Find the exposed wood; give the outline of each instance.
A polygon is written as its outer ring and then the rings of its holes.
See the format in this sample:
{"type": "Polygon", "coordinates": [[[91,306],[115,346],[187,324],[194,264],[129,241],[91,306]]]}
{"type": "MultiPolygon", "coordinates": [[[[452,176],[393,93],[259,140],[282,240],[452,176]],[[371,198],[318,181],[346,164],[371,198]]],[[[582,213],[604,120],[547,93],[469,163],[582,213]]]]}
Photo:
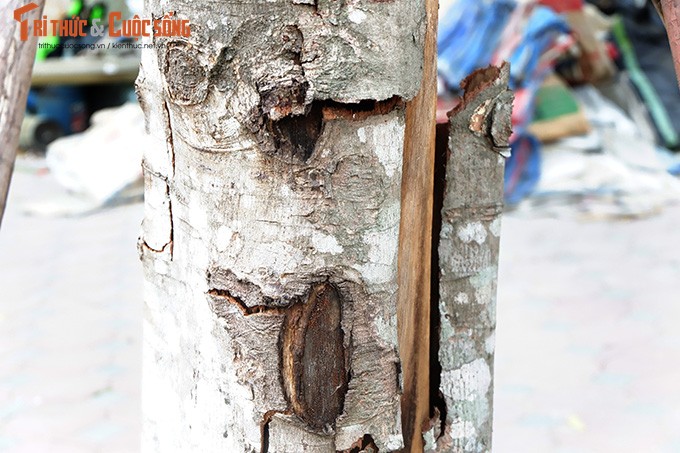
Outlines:
{"type": "Polygon", "coordinates": [[[283,384],[290,410],[316,430],[333,429],[338,416],[342,413],[348,380],[347,359],[344,343],[344,335],[341,324],[342,318],[342,301],[339,293],[333,285],[322,283],[313,288],[306,303],[294,305],[286,310],[281,339],[283,384]]]}
{"type": "Polygon", "coordinates": [[[430,312],[431,299],[430,295],[433,191],[434,181],[434,158],[436,127],[437,77],[437,34],[438,0],[426,0],[427,24],[425,39],[423,77],[418,95],[407,104],[402,183],[398,280],[399,284],[398,300],[399,344],[403,376],[402,421],[406,451],[423,452],[423,432],[429,418],[430,312]]]}
{"type": "Polygon", "coordinates": [[[654,0],[655,5],[660,12],[665,23],[675,66],[676,77],[680,81],[680,2],[677,0],[654,0]]]}
{"type": "Polygon", "coordinates": [[[158,18],[169,10],[191,23],[192,35],[189,39],[156,38],[157,48],[144,50],[138,84],[140,100],[157,145],[145,151],[146,213],[139,245],[146,276],[143,402],[143,451],[148,452],[321,452],[352,451],[360,445],[386,452],[403,449],[399,404],[401,393],[397,336],[397,259],[405,112],[403,104],[417,93],[422,74],[424,1],[364,2],[358,5],[328,0],[197,2],[190,0],[146,0],[146,12],[158,18]]]}
{"type": "Polygon", "coordinates": [[[0,86],[0,226],[2,221],[18,146],[21,124],[24,115],[31,77],[31,73],[35,57],[37,38],[32,36],[33,20],[40,17],[44,4],[44,0],[38,0],[34,2],[38,7],[24,14],[20,19],[26,19],[28,27],[28,38],[25,42],[21,40],[21,24],[15,18],[15,10],[25,6],[25,2],[21,0],[3,0],[0,10],[0,71],[3,75],[3,80],[0,86]]]}
{"type": "Polygon", "coordinates": [[[450,114],[449,151],[442,214],[442,223],[438,253],[440,266],[439,289],[440,331],[439,335],[440,389],[446,404],[444,430],[437,441],[437,452],[482,453],[491,451],[494,344],[496,285],[503,194],[504,156],[508,152],[513,94],[508,90],[509,68],[507,64],[500,68],[492,67],[476,71],[462,82],[465,93],[461,102],[450,114]]]}

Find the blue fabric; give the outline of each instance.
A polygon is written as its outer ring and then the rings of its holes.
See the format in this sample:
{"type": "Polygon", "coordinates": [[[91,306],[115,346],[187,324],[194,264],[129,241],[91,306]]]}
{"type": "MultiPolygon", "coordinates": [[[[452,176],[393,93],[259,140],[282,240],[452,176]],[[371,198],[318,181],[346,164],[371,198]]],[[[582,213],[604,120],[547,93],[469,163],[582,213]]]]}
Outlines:
{"type": "Polygon", "coordinates": [[[530,87],[537,90],[546,74],[540,69],[538,64],[541,56],[552,46],[556,38],[571,31],[563,18],[548,7],[536,6],[533,10],[524,30],[522,40],[509,58],[511,66],[511,88],[522,87],[530,87]]]}
{"type": "Polygon", "coordinates": [[[466,76],[475,70],[488,65],[498,45],[500,37],[509,18],[516,5],[515,0],[494,0],[490,2],[477,0],[457,0],[448,10],[439,23],[438,46],[438,70],[440,75],[451,89],[458,90],[460,83],[466,76]]]}
{"type": "Polygon", "coordinates": [[[534,136],[527,133],[518,137],[511,145],[511,156],[506,161],[504,184],[505,200],[508,205],[513,205],[518,203],[524,198],[532,193],[536,187],[540,178],[541,160],[541,144],[534,136]]]}

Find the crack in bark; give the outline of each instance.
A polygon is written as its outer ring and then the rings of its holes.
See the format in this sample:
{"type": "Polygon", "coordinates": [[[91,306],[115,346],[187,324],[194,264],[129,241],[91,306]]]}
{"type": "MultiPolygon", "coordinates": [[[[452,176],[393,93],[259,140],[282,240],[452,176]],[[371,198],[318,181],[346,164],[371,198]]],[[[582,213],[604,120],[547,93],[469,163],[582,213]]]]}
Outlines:
{"type": "Polygon", "coordinates": [[[268,453],[269,449],[269,424],[271,420],[275,414],[290,415],[289,409],[283,411],[275,410],[270,410],[264,413],[262,420],[260,424],[261,444],[260,453],[268,453]]]}
{"type": "Polygon", "coordinates": [[[174,176],[175,170],[175,159],[174,138],[174,134],[171,122],[170,112],[168,102],[164,100],[163,105],[165,115],[166,131],[166,141],[168,146],[168,150],[170,155],[171,165],[172,170],[174,176]]]}
{"type": "Polygon", "coordinates": [[[450,151],[448,144],[448,140],[450,128],[448,123],[437,125],[435,152],[434,181],[433,212],[430,291],[431,297],[430,302],[431,306],[430,315],[430,388],[429,392],[430,408],[430,423],[439,425],[439,432],[437,437],[441,436],[445,429],[447,409],[443,394],[440,390],[442,366],[439,359],[440,319],[439,307],[440,295],[439,247],[442,224],[444,198],[446,187],[446,170],[447,162],[450,151]]]}
{"type": "MultiPolygon", "coordinates": [[[[236,306],[241,311],[244,316],[249,316],[257,314],[265,314],[274,315],[284,313],[288,306],[279,307],[273,306],[262,305],[248,306],[240,297],[232,295],[229,290],[212,288],[208,292],[209,295],[216,299],[225,301],[230,304],[236,306]]],[[[224,316],[225,310],[218,304],[213,303],[211,306],[213,312],[219,316],[224,316]]]]}
{"type": "Polygon", "coordinates": [[[342,451],[337,451],[337,453],[377,453],[380,451],[376,445],[374,440],[370,434],[365,434],[354,443],[352,444],[350,448],[342,451]]]}

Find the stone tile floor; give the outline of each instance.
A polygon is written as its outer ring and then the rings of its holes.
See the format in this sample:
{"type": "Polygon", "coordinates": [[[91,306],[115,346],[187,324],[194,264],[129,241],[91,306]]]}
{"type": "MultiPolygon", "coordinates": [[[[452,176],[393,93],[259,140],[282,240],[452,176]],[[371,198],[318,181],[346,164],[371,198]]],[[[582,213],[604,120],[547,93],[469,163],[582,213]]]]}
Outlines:
{"type": "MultiPolygon", "coordinates": [[[[577,221],[525,218],[510,214],[504,219],[499,290],[496,381],[495,453],[625,453],[680,452],[680,246],[680,208],[675,207],[656,217],[640,221],[582,223],[577,221]]],[[[135,245],[142,214],[141,204],[122,206],[79,218],[29,217],[21,212],[26,203],[49,199],[60,190],[37,164],[19,164],[5,221],[0,232],[0,452],[70,453],[87,452],[134,452],[139,450],[139,387],[141,350],[142,278],[135,245]]]]}

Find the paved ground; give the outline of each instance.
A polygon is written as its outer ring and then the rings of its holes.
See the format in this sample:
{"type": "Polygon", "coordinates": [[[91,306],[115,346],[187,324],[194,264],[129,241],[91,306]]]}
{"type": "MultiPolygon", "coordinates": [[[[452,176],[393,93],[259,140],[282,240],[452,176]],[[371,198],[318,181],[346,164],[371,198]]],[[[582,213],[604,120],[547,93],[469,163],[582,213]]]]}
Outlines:
{"type": "Polygon", "coordinates": [[[19,212],[25,203],[45,201],[54,198],[58,189],[49,177],[35,175],[35,165],[24,164],[20,165],[13,183],[9,207],[0,235],[0,451],[13,453],[110,452],[130,453],[138,451],[139,421],[139,382],[141,370],[141,324],[142,276],[135,246],[143,209],[140,204],[117,208],[86,217],[70,218],[26,217],[19,212]]]}
{"type": "MultiPolygon", "coordinates": [[[[680,207],[648,220],[622,223],[584,223],[507,216],[504,221],[499,305],[495,453],[626,453],[680,452],[680,303],[680,247],[680,207]]],[[[13,453],[98,452],[134,452],[138,450],[141,305],[141,269],[134,250],[142,213],[141,205],[130,205],[79,218],[27,217],[20,212],[25,203],[53,198],[56,188],[49,177],[36,175],[35,165],[21,164],[14,184],[9,209],[0,237],[0,451],[13,453]]]]}

